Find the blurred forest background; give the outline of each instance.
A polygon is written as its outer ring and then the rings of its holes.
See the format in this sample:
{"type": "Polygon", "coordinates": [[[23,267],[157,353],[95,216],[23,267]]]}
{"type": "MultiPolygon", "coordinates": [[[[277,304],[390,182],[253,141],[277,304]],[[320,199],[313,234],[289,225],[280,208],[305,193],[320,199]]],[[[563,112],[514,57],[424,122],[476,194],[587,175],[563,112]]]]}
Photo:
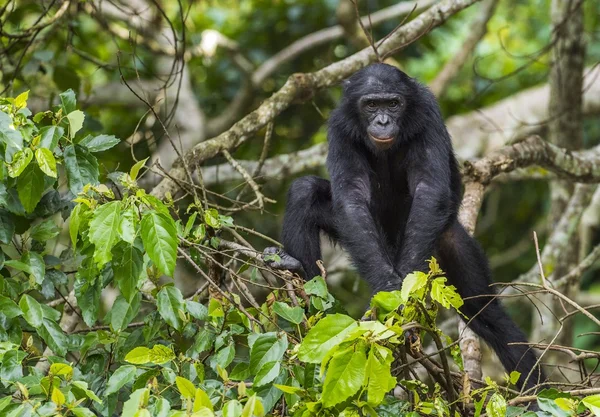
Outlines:
{"type": "MultiPolygon", "coordinates": [[[[29,106],[34,113],[56,103],[60,92],[72,88],[86,114],[84,129],[89,132],[113,134],[125,141],[100,157],[102,178],[114,170],[127,171],[135,162],[150,156],[154,169],[143,178],[145,188],[152,191],[180,154],[211,138],[227,139],[230,128],[280,89],[292,74],[314,72],[370,46],[368,38],[356,21],[357,10],[373,39],[381,40],[402,21],[409,22],[437,1],[360,0],[356,7],[348,0],[148,0],[40,1],[4,0],[0,8],[0,95],[15,95],[29,89],[29,106]]],[[[592,148],[600,143],[600,2],[591,0],[484,0],[470,6],[388,57],[388,61],[432,88],[437,95],[460,161],[481,158],[504,146],[537,134],[547,141],[572,151],[592,148]]],[[[556,288],[583,306],[600,305],[600,262],[596,262],[600,240],[600,194],[593,185],[574,186],[555,181],[551,171],[532,167],[501,175],[488,185],[474,232],[489,257],[496,282],[512,282],[538,275],[532,231],[538,232],[545,265],[559,279],[592,253],[582,271],[556,288]]],[[[234,127],[233,135],[244,139],[226,147],[232,154],[217,152],[203,160],[198,181],[203,181],[210,201],[224,213],[232,213],[236,223],[261,234],[244,233],[245,243],[259,251],[272,244],[260,235],[278,239],[288,186],[294,178],[310,173],[325,176],[326,120],[340,96],[339,81],[327,88],[312,88],[310,93],[278,110],[273,122],[258,130],[234,127]],[[250,188],[241,172],[255,176],[250,188]]],[[[326,245],[324,256],[332,292],[358,317],[368,302],[369,291],[353,271],[342,250],[326,245]]],[[[557,319],[540,305],[544,302],[560,316],[563,308],[553,298],[534,301],[523,297],[504,300],[510,312],[535,342],[550,341],[558,329],[557,319]]],[[[600,329],[581,314],[568,322],[557,343],[590,350],[600,350],[600,329]]],[[[203,283],[192,270],[179,265],[175,279],[186,294],[203,283]]],[[[449,333],[456,332],[455,322],[450,319],[449,333]]],[[[110,307],[110,294],[107,290],[105,308],[110,307]]]]}

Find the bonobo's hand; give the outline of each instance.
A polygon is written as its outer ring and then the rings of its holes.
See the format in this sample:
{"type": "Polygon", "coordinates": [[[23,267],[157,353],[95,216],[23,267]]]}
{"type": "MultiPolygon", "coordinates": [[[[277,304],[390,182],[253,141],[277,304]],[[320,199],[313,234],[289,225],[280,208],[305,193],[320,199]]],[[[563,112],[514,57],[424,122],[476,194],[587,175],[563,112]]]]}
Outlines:
{"type": "Polygon", "coordinates": [[[263,252],[263,260],[266,265],[275,269],[284,270],[289,270],[294,272],[303,273],[304,271],[301,263],[296,259],[284,251],[280,248],[276,247],[266,247],[263,252]],[[279,259],[274,259],[277,255],[279,259]]]}

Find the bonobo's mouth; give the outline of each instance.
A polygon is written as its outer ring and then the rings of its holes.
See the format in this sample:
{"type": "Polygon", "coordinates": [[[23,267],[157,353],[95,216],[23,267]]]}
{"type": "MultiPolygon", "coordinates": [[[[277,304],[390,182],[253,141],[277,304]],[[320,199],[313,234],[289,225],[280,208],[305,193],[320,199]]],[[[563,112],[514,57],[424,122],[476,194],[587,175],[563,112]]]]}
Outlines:
{"type": "Polygon", "coordinates": [[[383,138],[379,138],[369,134],[370,138],[377,143],[382,144],[388,144],[392,142],[393,142],[394,138],[393,137],[383,138]]]}

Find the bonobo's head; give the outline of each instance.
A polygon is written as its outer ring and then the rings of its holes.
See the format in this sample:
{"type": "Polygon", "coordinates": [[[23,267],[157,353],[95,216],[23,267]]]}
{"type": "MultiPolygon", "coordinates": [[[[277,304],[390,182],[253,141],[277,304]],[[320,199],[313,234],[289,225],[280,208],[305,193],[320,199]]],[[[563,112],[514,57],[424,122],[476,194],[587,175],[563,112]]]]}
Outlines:
{"type": "Polygon", "coordinates": [[[373,64],[358,71],[344,82],[344,94],[340,109],[345,113],[347,122],[351,117],[354,123],[358,122],[359,126],[355,126],[354,131],[369,141],[369,147],[374,148],[379,151],[386,150],[403,141],[407,136],[407,130],[411,128],[410,113],[415,110],[412,105],[422,89],[418,83],[396,68],[386,64],[373,64]]]}

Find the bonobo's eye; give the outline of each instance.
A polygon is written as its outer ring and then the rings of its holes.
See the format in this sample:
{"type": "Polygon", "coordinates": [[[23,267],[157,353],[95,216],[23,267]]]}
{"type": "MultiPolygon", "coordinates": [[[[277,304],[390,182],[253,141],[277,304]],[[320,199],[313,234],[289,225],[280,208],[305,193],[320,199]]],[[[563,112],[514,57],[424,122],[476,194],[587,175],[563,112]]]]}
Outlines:
{"type": "Polygon", "coordinates": [[[389,103],[389,107],[393,109],[397,108],[399,106],[399,102],[397,100],[393,100],[389,103]]]}
{"type": "Polygon", "coordinates": [[[367,108],[371,110],[375,109],[377,106],[375,102],[376,101],[370,100],[367,103],[367,108]]]}

